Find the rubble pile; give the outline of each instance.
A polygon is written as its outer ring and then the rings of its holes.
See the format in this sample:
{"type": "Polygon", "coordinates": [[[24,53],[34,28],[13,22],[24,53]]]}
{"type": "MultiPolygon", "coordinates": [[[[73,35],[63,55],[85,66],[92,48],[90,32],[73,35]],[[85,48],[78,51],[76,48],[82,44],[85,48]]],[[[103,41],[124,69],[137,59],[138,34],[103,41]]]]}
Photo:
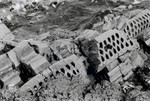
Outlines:
{"type": "MultiPolygon", "coordinates": [[[[14,101],[86,101],[140,101],[138,100],[147,101],[149,100],[148,91],[150,87],[149,72],[150,72],[149,65],[149,52],[150,54],[149,44],[150,10],[148,9],[143,9],[135,10],[136,4],[132,7],[131,3],[113,8],[106,9],[103,11],[99,10],[94,11],[92,6],[81,6],[88,3],[82,0],[78,3],[74,1],[70,2],[64,1],[54,1],[49,3],[45,0],[49,5],[35,1],[31,3],[27,1],[20,3],[16,3],[10,6],[9,11],[10,14],[2,16],[0,22],[0,89],[1,87],[0,98],[3,101],[15,100],[14,101]],[[19,38],[17,34],[20,31],[25,31],[25,37],[20,33],[19,38]],[[10,26],[16,26],[16,23],[21,26],[13,29],[10,26]],[[26,19],[26,22],[21,21],[20,19],[26,19]],[[125,12],[122,16],[121,12],[125,12]],[[26,29],[31,28],[30,31],[26,29]],[[47,20],[48,17],[51,20],[47,20]],[[7,24],[11,22],[11,25],[7,24]],[[137,96],[143,96],[141,98],[137,96]],[[78,10],[82,11],[77,12],[78,10]],[[33,29],[37,30],[32,31],[33,29]]],[[[97,6],[100,2],[99,1],[91,0],[87,2],[91,4],[97,3],[97,6]]],[[[107,1],[102,2],[107,4],[115,2],[116,1],[107,1]]],[[[122,0],[117,2],[123,2],[122,0]]]]}

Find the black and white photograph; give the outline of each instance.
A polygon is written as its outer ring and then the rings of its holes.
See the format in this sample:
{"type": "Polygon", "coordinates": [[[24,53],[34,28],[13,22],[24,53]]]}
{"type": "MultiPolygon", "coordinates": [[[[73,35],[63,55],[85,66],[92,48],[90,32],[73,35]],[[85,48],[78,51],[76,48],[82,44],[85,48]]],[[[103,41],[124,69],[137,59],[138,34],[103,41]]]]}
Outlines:
{"type": "Polygon", "coordinates": [[[0,101],[150,101],[150,0],[0,0],[0,101]]]}

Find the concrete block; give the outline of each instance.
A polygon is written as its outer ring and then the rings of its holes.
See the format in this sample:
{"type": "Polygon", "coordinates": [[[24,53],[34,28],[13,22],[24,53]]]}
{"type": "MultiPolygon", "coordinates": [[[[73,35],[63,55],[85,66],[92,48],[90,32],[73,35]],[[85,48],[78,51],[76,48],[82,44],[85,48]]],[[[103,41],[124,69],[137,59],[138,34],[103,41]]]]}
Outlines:
{"type": "Polygon", "coordinates": [[[120,77],[116,80],[113,82],[117,84],[118,83],[123,81],[123,80],[122,76],[120,77]]]}
{"type": "Polygon", "coordinates": [[[122,62],[125,62],[128,57],[129,59],[129,57],[131,53],[129,52],[124,53],[121,57],[120,55],[119,58],[122,62]]]}
{"type": "Polygon", "coordinates": [[[100,67],[104,67],[106,66],[113,61],[123,54],[124,54],[128,51],[130,51],[135,50],[138,46],[139,48],[139,46],[136,40],[130,39],[130,38],[128,39],[126,35],[120,31],[116,30],[110,30],[106,32],[105,32],[101,35],[100,35],[94,39],[99,43],[97,44],[99,48],[99,59],[101,63],[100,62],[100,67]]]}
{"type": "Polygon", "coordinates": [[[71,53],[67,50],[65,49],[61,51],[60,54],[62,57],[63,58],[65,58],[71,55],[71,53]]]}
{"type": "Polygon", "coordinates": [[[21,42],[15,47],[14,51],[15,51],[18,58],[21,59],[21,58],[26,56],[35,50],[29,45],[27,41],[23,41],[21,42]]]}
{"type": "Polygon", "coordinates": [[[128,73],[129,72],[134,68],[131,64],[131,62],[128,58],[125,62],[119,65],[121,68],[120,67],[121,72],[123,75],[127,75],[128,73]]]}
{"type": "Polygon", "coordinates": [[[127,67],[121,68],[121,72],[123,75],[127,75],[132,69],[132,65],[130,63],[129,65],[125,66],[127,67]]]}
{"type": "Polygon", "coordinates": [[[32,39],[28,39],[30,40],[26,40],[32,45],[34,45],[38,47],[39,54],[43,55],[44,53],[49,55],[51,52],[50,48],[48,43],[41,41],[36,41],[32,39]]]}
{"type": "MultiPolygon", "coordinates": [[[[19,72],[17,71],[12,70],[12,71],[7,72],[5,75],[1,76],[1,80],[3,81],[5,86],[11,83],[10,82],[10,81],[14,81],[14,78],[17,78],[15,77],[19,78],[17,76],[19,76],[19,72]]],[[[19,80],[20,80],[21,79],[19,79],[19,80]]]]}
{"type": "Polygon", "coordinates": [[[32,91],[35,95],[35,92],[41,88],[41,86],[44,82],[45,77],[40,74],[37,75],[31,79],[22,86],[21,87],[19,90],[24,92],[27,91],[32,91]]]}
{"type": "Polygon", "coordinates": [[[2,21],[0,19],[0,24],[2,24],[2,21]]]}
{"type": "MultiPolygon", "coordinates": [[[[90,63],[88,63],[86,58],[84,56],[80,56],[77,60],[76,62],[81,63],[79,64],[83,66],[81,67],[84,67],[87,71],[89,64],[90,63]]],[[[69,61],[68,59],[67,61],[69,61]]]]}
{"type": "MultiPolygon", "coordinates": [[[[21,58],[21,61],[25,63],[32,63],[30,61],[34,58],[38,56],[39,55],[34,52],[36,51],[32,51],[31,53],[21,58]]],[[[41,55],[41,57],[42,57],[42,56],[41,55]]]]}
{"type": "Polygon", "coordinates": [[[120,67],[118,66],[116,67],[107,74],[111,77],[115,75],[116,73],[120,72],[120,67]]]}
{"type": "Polygon", "coordinates": [[[72,39],[59,39],[61,40],[57,40],[49,47],[52,49],[55,55],[56,54],[59,58],[60,59],[64,59],[62,58],[70,55],[76,53],[78,49],[77,48],[76,44],[74,43],[72,39]]]}
{"type": "Polygon", "coordinates": [[[149,39],[144,42],[149,46],[150,44],[150,39],[149,39]]]}
{"type": "Polygon", "coordinates": [[[2,54],[4,55],[0,55],[0,68],[4,67],[5,66],[10,63],[11,64],[12,64],[11,60],[8,58],[6,54],[2,54]]]}
{"type": "Polygon", "coordinates": [[[6,26],[5,24],[0,24],[0,29],[1,35],[0,33],[0,38],[4,40],[14,40],[15,37],[14,36],[11,32],[6,26]]]}
{"type": "Polygon", "coordinates": [[[12,65],[13,64],[8,63],[7,65],[1,68],[0,69],[0,76],[4,75],[10,71],[12,71],[13,70],[12,65]]]}
{"type": "Polygon", "coordinates": [[[49,63],[44,57],[40,57],[42,58],[35,60],[37,61],[32,61],[34,62],[30,63],[30,65],[32,68],[37,74],[41,72],[47,68],[49,67],[49,63]]]}
{"type": "Polygon", "coordinates": [[[19,75],[16,76],[12,78],[14,79],[12,79],[6,83],[4,84],[7,85],[9,88],[9,86],[13,86],[15,88],[16,87],[17,89],[20,85],[22,81],[19,75]]]}
{"type": "Polygon", "coordinates": [[[119,71],[117,72],[112,76],[110,77],[110,81],[113,82],[114,82],[118,79],[122,77],[121,71],[120,73],[119,71]]]}
{"type": "Polygon", "coordinates": [[[40,74],[49,79],[50,79],[50,75],[52,75],[52,71],[48,68],[46,69],[40,74]]]}
{"type": "Polygon", "coordinates": [[[73,77],[71,76],[81,76],[82,78],[82,82],[83,80],[85,84],[85,82],[87,83],[88,81],[86,71],[84,67],[83,68],[83,63],[81,63],[85,60],[81,61],[78,61],[78,57],[76,55],[72,55],[55,63],[49,67],[52,71],[55,77],[58,77],[63,76],[70,79],[71,78],[73,77]]]}
{"type": "Polygon", "coordinates": [[[133,75],[133,73],[132,69],[129,73],[128,71],[128,74],[122,79],[127,80],[133,75]]]}
{"type": "Polygon", "coordinates": [[[26,63],[29,64],[34,62],[35,61],[36,61],[44,57],[39,54],[35,54],[37,55],[32,55],[32,58],[27,61],[26,63]]]}
{"type": "Polygon", "coordinates": [[[12,51],[7,52],[9,59],[14,63],[15,67],[19,66],[20,63],[17,57],[15,52],[13,51],[15,50],[10,50],[12,51]]]}
{"type": "Polygon", "coordinates": [[[5,45],[6,44],[0,43],[0,51],[2,51],[4,49],[5,45]]]}
{"type": "Polygon", "coordinates": [[[132,38],[136,38],[137,37],[141,34],[144,32],[142,31],[148,30],[146,29],[150,28],[150,11],[148,10],[144,10],[142,11],[134,17],[131,19],[126,23],[126,27],[125,27],[121,30],[127,35],[132,38]]]}
{"type": "Polygon", "coordinates": [[[108,64],[107,67],[110,72],[112,70],[119,65],[119,63],[117,59],[115,59],[115,60],[108,64]]]}

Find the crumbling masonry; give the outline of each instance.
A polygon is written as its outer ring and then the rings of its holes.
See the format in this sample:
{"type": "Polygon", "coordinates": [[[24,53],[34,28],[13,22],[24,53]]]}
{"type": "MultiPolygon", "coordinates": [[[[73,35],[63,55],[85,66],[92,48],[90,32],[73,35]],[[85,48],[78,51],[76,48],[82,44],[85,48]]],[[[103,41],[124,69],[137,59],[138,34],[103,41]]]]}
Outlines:
{"type": "MultiPolygon", "coordinates": [[[[51,46],[45,45],[46,47],[42,48],[34,43],[33,41],[29,40],[25,40],[19,43],[15,42],[13,34],[10,31],[3,23],[0,23],[0,29],[6,29],[1,32],[1,36],[0,36],[2,44],[2,48],[7,44],[15,47],[7,52],[1,53],[0,60],[0,88],[11,87],[17,87],[22,91],[26,91],[31,92],[34,94],[44,83],[53,81],[54,79],[62,77],[68,79],[72,82],[72,78],[76,77],[80,80],[81,84],[85,84],[85,85],[90,83],[90,79],[88,79],[87,70],[92,67],[97,69],[93,70],[97,74],[106,69],[108,70],[109,81],[117,83],[121,81],[127,80],[132,74],[132,70],[138,66],[143,66],[144,62],[147,58],[145,54],[140,50],[140,46],[136,39],[144,33],[150,26],[150,10],[144,10],[136,16],[126,22],[123,26],[119,26],[115,29],[107,31],[101,34],[96,31],[87,30],[80,36],[74,40],[70,39],[69,40],[65,39],[54,42],[51,46]],[[87,41],[87,47],[84,43],[82,47],[77,43],[84,39],[87,41]],[[93,62],[97,61],[93,67],[90,66],[93,60],[93,62]],[[88,50],[83,51],[84,55],[83,56],[81,50],[84,50],[83,47],[88,50]],[[96,44],[88,44],[88,42],[94,42],[96,44]],[[92,58],[92,55],[96,55],[96,58],[92,58]],[[35,50],[35,46],[38,47],[35,50]],[[94,47],[91,49],[92,45],[94,47]],[[48,51],[43,51],[46,49],[48,51]]],[[[101,78],[102,75],[97,75],[96,74],[97,78],[101,78]]],[[[45,44],[39,41],[36,41],[40,43],[45,44]]]]}

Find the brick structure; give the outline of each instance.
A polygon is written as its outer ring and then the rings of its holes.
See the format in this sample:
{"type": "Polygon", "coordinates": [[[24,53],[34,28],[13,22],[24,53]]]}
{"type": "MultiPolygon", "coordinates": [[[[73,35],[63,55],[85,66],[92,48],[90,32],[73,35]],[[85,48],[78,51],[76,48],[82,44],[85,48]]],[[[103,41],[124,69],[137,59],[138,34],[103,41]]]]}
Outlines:
{"type": "MultiPolygon", "coordinates": [[[[79,79],[77,81],[81,81],[82,84],[88,84],[89,82],[89,78],[88,80],[85,68],[85,65],[89,65],[84,63],[86,62],[86,61],[84,57],[77,57],[76,55],[72,55],[55,63],[48,68],[44,70],[44,71],[39,74],[35,76],[30,80],[23,85],[20,89],[22,91],[32,92],[34,94],[40,89],[43,84],[50,80],[52,80],[49,82],[53,82],[58,79],[65,79],[69,80],[70,83],[75,81],[72,81],[72,78],[78,77],[75,79],[79,79]]],[[[58,89],[60,88],[55,88],[58,89]]],[[[52,89],[54,89],[53,87],[52,89]]],[[[61,89],[63,89],[62,87],[61,89]]]]}
{"type": "Polygon", "coordinates": [[[56,54],[57,55],[59,59],[63,59],[70,56],[70,55],[74,54],[79,53],[78,47],[76,45],[73,41],[72,39],[59,39],[61,40],[57,40],[49,47],[53,50],[54,54],[56,54]]]}
{"type": "Polygon", "coordinates": [[[120,31],[116,30],[110,30],[106,32],[105,32],[101,35],[99,35],[99,36],[95,38],[98,43],[97,44],[99,48],[99,59],[101,63],[100,62],[100,67],[98,71],[99,71],[103,68],[101,67],[108,67],[106,66],[114,60],[118,58],[118,57],[122,55],[128,51],[130,51],[134,50],[139,47],[138,42],[137,44],[136,40],[132,39],[127,39],[127,36],[120,31]]]}
{"type": "Polygon", "coordinates": [[[38,73],[43,71],[45,69],[49,67],[49,62],[45,59],[47,58],[43,57],[35,52],[33,48],[29,45],[27,41],[22,41],[24,42],[18,43],[20,44],[16,46],[14,50],[19,60],[23,62],[23,63],[27,63],[26,64],[31,66],[31,67],[35,72],[35,73],[39,74],[38,73]]]}
{"type": "Polygon", "coordinates": [[[70,79],[74,76],[82,75],[81,76],[83,81],[86,82],[87,78],[86,78],[87,76],[84,63],[83,64],[84,60],[80,61],[77,60],[79,59],[76,55],[72,55],[64,59],[59,61],[60,62],[57,62],[49,67],[52,71],[55,77],[57,78],[57,76],[61,75],[66,77],[70,79]]]}
{"type": "Polygon", "coordinates": [[[15,86],[19,86],[19,84],[21,81],[20,77],[19,76],[19,72],[15,70],[13,70],[13,63],[8,57],[6,54],[4,54],[0,56],[0,80],[5,84],[3,86],[5,87],[11,85],[15,86]]]}
{"type": "Polygon", "coordinates": [[[5,24],[1,23],[0,24],[0,30],[1,34],[0,35],[0,39],[5,40],[10,40],[8,41],[13,40],[14,40],[15,37],[14,36],[10,30],[9,30],[5,24]]]}
{"type": "Polygon", "coordinates": [[[150,29],[150,11],[148,10],[144,10],[142,11],[134,17],[133,18],[128,20],[128,23],[127,21],[125,27],[124,27],[121,29],[124,33],[133,38],[135,38],[143,33],[144,33],[144,31],[148,29],[149,27],[150,29]]]}

